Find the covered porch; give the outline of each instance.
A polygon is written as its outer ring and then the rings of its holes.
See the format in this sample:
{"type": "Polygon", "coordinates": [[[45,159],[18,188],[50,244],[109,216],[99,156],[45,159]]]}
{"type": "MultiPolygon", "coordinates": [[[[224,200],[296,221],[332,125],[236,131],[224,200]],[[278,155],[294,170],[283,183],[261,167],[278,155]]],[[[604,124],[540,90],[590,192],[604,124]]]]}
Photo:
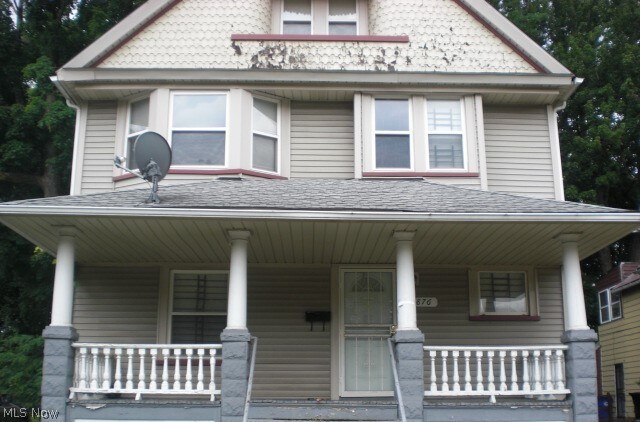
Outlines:
{"type": "MultiPolygon", "coordinates": [[[[595,383],[594,337],[586,324],[579,260],[637,227],[638,215],[599,208],[446,187],[411,181],[439,201],[436,206],[408,210],[400,203],[380,203],[383,192],[357,204],[318,204],[315,209],[253,208],[248,205],[257,198],[246,197],[244,207],[213,208],[184,203],[179,186],[166,188],[163,205],[137,206],[144,191],[123,192],[80,197],[3,206],[1,221],[57,256],[52,322],[45,332],[47,344],[42,406],[66,408],[68,417],[109,419],[109,409],[125,407],[132,413],[159,400],[194,408],[194,416],[213,408],[210,420],[283,419],[286,411],[300,419],[345,419],[349,413],[354,420],[438,420],[439,414],[459,405],[456,411],[487,412],[498,420],[518,407],[539,420],[576,420],[576,409],[596,409],[589,383],[595,383]],[[226,285],[223,309],[207,311],[222,324],[203,342],[174,342],[176,321],[175,300],[176,274],[211,275],[211,286],[226,285]],[[483,273],[508,275],[524,279],[525,312],[488,313],[477,284],[483,273]],[[464,200],[470,205],[447,210],[440,204],[464,200]],[[367,368],[367,374],[357,373],[357,368],[367,368]]],[[[259,183],[267,182],[215,181],[208,184],[259,183]]]]}

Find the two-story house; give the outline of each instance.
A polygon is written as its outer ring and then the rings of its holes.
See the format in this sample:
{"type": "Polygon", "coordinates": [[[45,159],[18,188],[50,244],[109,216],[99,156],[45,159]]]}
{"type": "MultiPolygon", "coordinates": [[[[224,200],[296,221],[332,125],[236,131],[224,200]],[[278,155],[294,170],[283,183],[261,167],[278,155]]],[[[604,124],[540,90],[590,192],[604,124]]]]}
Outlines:
{"type": "Polygon", "coordinates": [[[615,267],[597,283],[599,314],[599,336],[601,359],[601,371],[602,393],[613,395],[614,401],[614,408],[613,415],[620,418],[639,416],[636,412],[636,407],[640,412],[640,358],[638,354],[640,343],[640,263],[634,262],[622,262],[615,267]],[[635,394],[636,404],[628,394],[635,394]]]}
{"type": "Polygon", "coordinates": [[[595,335],[587,326],[579,260],[639,227],[638,213],[564,201],[556,113],[581,82],[483,0],[150,0],[59,70],[53,80],[77,113],[71,196],[11,202],[0,205],[0,221],[57,257],[51,325],[44,332],[43,408],[61,410],[68,420],[393,420],[596,421],[595,335]],[[149,190],[144,182],[112,165],[116,154],[133,167],[134,141],[147,130],[159,133],[169,142],[174,160],[160,187],[158,204],[145,202],[149,190]]]}

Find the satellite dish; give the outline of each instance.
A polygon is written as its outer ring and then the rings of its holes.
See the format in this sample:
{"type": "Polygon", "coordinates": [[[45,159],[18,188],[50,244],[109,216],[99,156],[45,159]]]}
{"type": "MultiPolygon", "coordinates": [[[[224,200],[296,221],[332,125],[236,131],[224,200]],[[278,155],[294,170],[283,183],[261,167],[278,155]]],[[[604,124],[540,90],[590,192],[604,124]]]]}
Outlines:
{"type": "Polygon", "coordinates": [[[155,132],[146,132],[139,135],[135,141],[133,150],[136,163],[144,179],[153,182],[153,178],[156,177],[158,181],[162,180],[167,174],[171,164],[172,156],[170,147],[165,138],[155,132]]]}

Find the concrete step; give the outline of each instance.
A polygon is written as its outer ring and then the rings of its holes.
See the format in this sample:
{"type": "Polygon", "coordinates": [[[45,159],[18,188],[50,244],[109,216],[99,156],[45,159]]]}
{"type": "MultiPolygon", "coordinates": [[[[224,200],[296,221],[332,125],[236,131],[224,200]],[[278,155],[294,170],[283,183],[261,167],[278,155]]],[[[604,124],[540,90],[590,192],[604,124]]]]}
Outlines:
{"type": "Polygon", "coordinates": [[[328,421],[355,421],[388,422],[398,420],[398,405],[393,401],[376,402],[372,401],[359,401],[355,402],[335,401],[312,402],[300,401],[264,401],[250,403],[249,420],[255,422],[263,422],[328,421]]]}

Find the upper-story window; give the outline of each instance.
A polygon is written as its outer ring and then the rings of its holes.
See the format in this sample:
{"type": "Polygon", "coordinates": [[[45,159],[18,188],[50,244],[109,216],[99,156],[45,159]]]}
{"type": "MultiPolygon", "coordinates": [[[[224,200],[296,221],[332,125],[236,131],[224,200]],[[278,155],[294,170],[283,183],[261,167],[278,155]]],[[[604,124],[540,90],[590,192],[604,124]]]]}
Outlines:
{"type": "Polygon", "coordinates": [[[213,166],[220,167],[226,165],[227,102],[227,93],[205,92],[174,92],[172,95],[170,133],[173,157],[172,161],[173,165],[200,166],[213,166]]]}
{"type": "Polygon", "coordinates": [[[308,35],[357,35],[363,32],[359,26],[359,16],[363,13],[359,10],[362,6],[357,4],[363,0],[282,0],[281,17],[281,32],[285,34],[308,35]]]}
{"type": "Polygon", "coordinates": [[[460,100],[448,101],[437,100],[427,101],[428,141],[429,169],[461,169],[465,168],[465,155],[464,150],[465,146],[464,137],[464,126],[462,108],[462,104],[460,100]]]}
{"type": "Polygon", "coordinates": [[[613,292],[609,289],[607,289],[598,293],[600,316],[600,322],[603,323],[609,322],[618,319],[622,317],[622,313],[621,300],[620,292],[613,292]]]}
{"type": "Polygon", "coordinates": [[[254,97],[253,102],[252,143],[252,166],[254,169],[277,173],[279,170],[279,132],[278,103],[254,97]]]}
{"type": "Polygon", "coordinates": [[[409,169],[412,167],[411,152],[411,132],[410,105],[408,99],[376,99],[375,104],[375,165],[377,169],[409,169]]]}
{"type": "Polygon", "coordinates": [[[135,141],[139,135],[145,132],[149,129],[149,97],[141,100],[130,102],[128,109],[127,138],[126,141],[126,156],[128,168],[136,170],[138,168],[134,156],[134,145],[135,141]]]}

